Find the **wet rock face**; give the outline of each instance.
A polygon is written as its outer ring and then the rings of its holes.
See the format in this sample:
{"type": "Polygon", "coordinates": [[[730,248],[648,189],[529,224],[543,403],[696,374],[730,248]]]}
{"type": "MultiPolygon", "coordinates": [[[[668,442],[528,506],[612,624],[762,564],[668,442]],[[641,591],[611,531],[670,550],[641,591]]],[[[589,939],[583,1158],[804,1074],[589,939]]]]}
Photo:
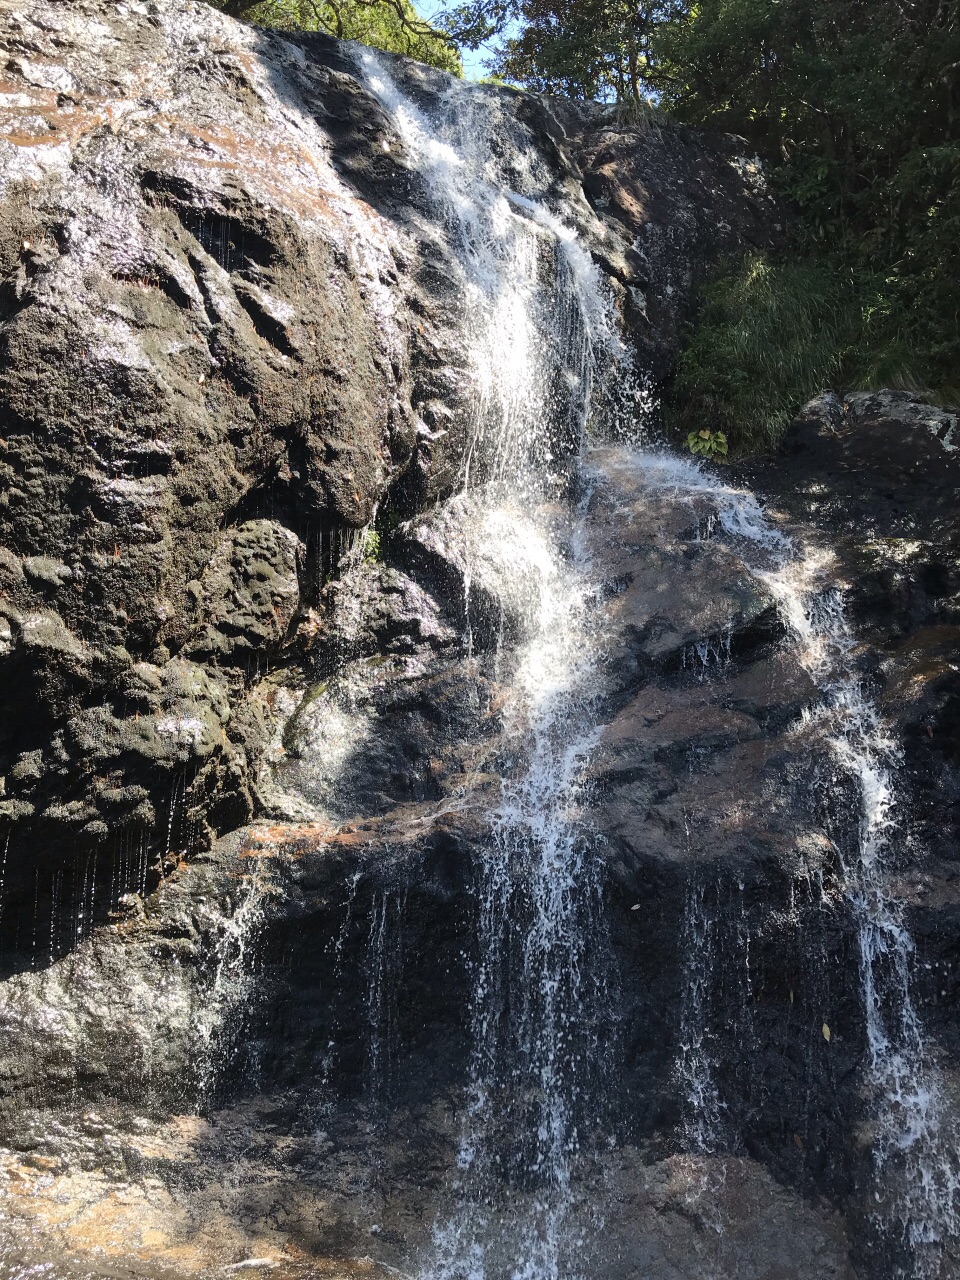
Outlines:
{"type": "MultiPolygon", "coordinates": [[[[148,841],[153,884],[173,826],[199,846],[258,812],[253,776],[276,717],[257,679],[279,663],[311,669],[321,586],[378,509],[390,528],[452,490],[461,469],[466,358],[457,322],[463,278],[393,124],[361,80],[357,50],[320,37],[268,35],[187,0],[127,4],[43,2],[28,11],[7,7],[2,18],[9,90],[3,107],[0,290],[0,813],[13,843],[6,891],[33,894],[32,871],[41,864],[41,901],[62,864],[114,837],[148,841]]],[[[606,272],[649,367],[657,374],[669,365],[698,274],[719,251],[763,238],[771,216],[758,173],[731,148],[682,131],[619,127],[603,114],[489,89],[454,89],[443,74],[398,62],[406,89],[429,110],[448,92],[485,95],[504,118],[504,147],[516,146],[516,184],[572,222],[606,272]]]]}
{"type": "Polygon", "coordinates": [[[187,584],[187,592],[195,601],[196,621],[182,651],[195,659],[227,666],[242,666],[275,649],[285,636],[300,604],[299,572],[305,561],[305,547],[293,533],[277,521],[251,520],[226,534],[198,580],[187,584]]]}
{"type": "Polygon", "coordinates": [[[657,381],[669,376],[681,346],[683,325],[693,317],[692,302],[709,271],[708,264],[718,258],[765,246],[780,238],[781,228],[758,159],[744,154],[735,140],[693,131],[677,135],[673,124],[654,119],[633,129],[594,129],[578,134],[576,151],[588,200],[606,226],[620,232],[625,228],[632,239],[631,252],[623,265],[611,260],[610,270],[626,289],[626,304],[647,366],[657,381]],[[666,145],[675,158],[663,183],[649,181],[660,149],[666,145]]]}
{"type": "MultiPolygon", "coordinates": [[[[109,1255],[128,1258],[149,1223],[144,1256],[210,1275],[228,1257],[366,1255],[393,1268],[417,1265],[451,1182],[470,1047],[469,1013],[481,860],[490,856],[492,815],[516,747],[503,712],[520,628],[515,597],[490,574],[471,598],[462,577],[463,504],[456,499],[431,520],[398,527],[374,564],[358,562],[325,592],[326,628],[315,640],[318,662],[332,674],[305,689],[274,683],[275,701],[293,708],[255,783],[270,817],[170,872],[158,894],[126,897],[116,918],[67,956],[4,983],[0,1015],[7,1043],[22,1047],[1,1057],[0,1131],[17,1188],[6,1211],[18,1217],[67,1199],[76,1209],[67,1227],[47,1218],[36,1239],[60,1258],[94,1234],[109,1255]],[[50,1012],[57,1014],[39,1053],[24,1050],[50,1012]],[[468,649],[461,621],[470,608],[477,645],[468,649]],[[122,981],[122,997],[109,1002],[104,989],[122,981]],[[164,1045],[149,1056],[157,1026],[164,1045]]],[[[651,493],[637,468],[614,449],[591,456],[585,521],[604,619],[598,738],[584,795],[584,827],[601,849],[616,989],[607,1045],[619,1073],[604,1118],[613,1138],[575,1164],[575,1201],[586,1225],[601,1211],[605,1230],[590,1246],[604,1274],[627,1279],[640,1267],[682,1280],[730,1267],[751,1280],[851,1278],[845,1222],[828,1202],[848,1204],[860,1154],[849,1146],[861,1028],[847,920],[822,889],[831,874],[831,841],[811,830],[810,794],[822,745],[799,726],[818,691],[793,659],[768,597],[739,557],[708,535],[717,515],[709,500],[651,493]],[[678,1066],[690,1024],[683,1006],[692,965],[703,966],[703,1022],[724,1102],[721,1156],[679,1154],[693,1116],[678,1066]],[[660,574],[683,584],[683,591],[661,592],[660,574]]],[[[535,1194],[521,1180],[510,1195],[535,1194]]]]}
{"type": "Polygon", "coordinates": [[[903,747],[916,831],[903,857],[897,894],[909,907],[910,924],[922,952],[917,971],[927,1018],[945,1041],[956,1048],[957,934],[960,822],[960,526],[955,499],[960,481],[960,429],[957,416],[902,391],[840,395],[829,391],[806,406],[792,426],[778,455],[743,467],[744,478],[830,549],[859,632],[875,646],[869,675],[885,715],[896,725],[903,747]]]}
{"type": "MultiPolygon", "coordinates": [[[[470,384],[462,270],[418,168],[361,74],[356,50],[322,38],[260,33],[197,3],[43,2],[2,16],[10,92],[0,128],[0,883],[0,1163],[8,1189],[0,1211],[34,1242],[11,1262],[55,1260],[68,1273],[95,1249],[111,1274],[212,1276],[269,1258],[278,1277],[416,1266],[450,1186],[466,1085],[480,877],[504,778],[517,768],[509,697],[538,570],[535,543],[516,536],[533,517],[574,554],[570,504],[499,511],[461,494],[470,384]]],[[[596,451],[574,485],[604,624],[582,829],[601,855],[613,982],[604,1032],[619,1070],[602,1141],[573,1163],[577,1211],[607,1223],[586,1250],[611,1280],[651,1274],[683,1280],[734,1267],[739,1280],[848,1280],[870,1209],[857,1070],[865,1038],[850,917],[840,900],[837,841],[850,837],[854,802],[823,765],[823,736],[805,716],[820,694],[792,650],[773,596],[719,526],[713,500],[650,488],[616,451],[596,451]],[[716,1062],[716,1134],[694,1143],[696,1053],[716,1062]]],[[[953,420],[910,398],[888,394],[813,405],[777,461],[753,477],[794,520],[835,540],[875,647],[850,654],[909,738],[908,762],[932,830],[934,795],[955,796],[953,420]]],[[[396,60],[395,77],[423,109],[482,100],[515,190],[571,223],[607,279],[640,365],[656,381],[669,371],[698,280],[718,254],[761,244],[776,228],[759,173],[732,143],[491,88],[456,86],[440,73],[396,60]]],[[[919,1000],[947,1056],[955,1050],[955,877],[942,833],[936,861],[901,882],[930,969],[919,1000]]]]}
{"type": "Polygon", "coordinates": [[[4,669],[3,805],[19,867],[29,868],[39,840],[54,876],[61,843],[88,851],[116,833],[151,844],[151,884],[163,828],[178,823],[171,792],[199,842],[250,817],[249,770],[257,736],[244,734],[251,682],[281,653],[295,620],[352,529],[366,524],[389,483],[410,460],[416,433],[407,350],[401,332],[408,301],[398,281],[401,240],[335,173],[328,136],[286,104],[283,66],[297,64],[298,50],[278,44],[275,63],[258,61],[259,37],[203,7],[50,6],[29,16],[7,13],[5,35],[21,93],[5,127],[4,208],[8,231],[0,398],[3,416],[4,669]]]}
{"type": "Polygon", "coordinates": [[[885,391],[876,393],[824,394],[806,406],[792,425],[777,456],[748,464],[742,472],[792,517],[819,531],[822,542],[828,539],[853,590],[852,600],[858,624],[886,649],[893,649],[927,627],[956,624],[960,587],[955,573],[959,533],[955,497],[960,475],[960,424],[956,415],[923,402],[920,397],[904,392],[885,391]]]}

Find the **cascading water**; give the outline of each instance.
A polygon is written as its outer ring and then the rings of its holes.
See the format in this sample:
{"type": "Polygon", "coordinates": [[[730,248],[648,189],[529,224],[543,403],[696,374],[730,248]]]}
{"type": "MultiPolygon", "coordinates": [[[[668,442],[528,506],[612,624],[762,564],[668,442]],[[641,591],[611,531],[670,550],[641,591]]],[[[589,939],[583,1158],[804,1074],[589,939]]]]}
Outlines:
{"type": "Polygon", "coordinates": [[[493,1265],[495,1272],[545,1278],[561,1274],[572,1195],[571,1174],[585,1102],[589,1102],[589,1073],[597,1068],[597,983],[592,950],[602,945],[598,866],[592,849],[575,824],[579,777],[594,737],[588,708],[595,650],[590,643],[589,592],[571,567],[562,585],[554,572],[546,576],[514,680],[506,727],[503,797],[493,817],[492,839],[480,869],[478,947],[472,1014],[473,1046],[466,1120],[458,1156],[460,1205],[437,1232],[430,1272],[439,1276],[485,1276],[493,1265]]]}
{"type": "MultiPolygon", "coordinates": [[[[596,1042],[597,992],[591,953],[602,934],[598,861],[575,819],[580,775],[595,738],[601,627],[588,562],[561,556],[562,522],[537,516],[546,499],[559,497],[596,401],[597,353],[614,365],[622,354],[596,268],[570,231],[550,211],[509,187],[488,144],[498,125],[495,95],[449,93],[445,109],[429,120],[403,95],[375,55],[363,56],[367,82],[387,107],[457,250],[462,270],[474,412],[462,483],[480,495],[472,533],[447,550],[462,569],[467,593],[495,543],[503,593],[522,604],[522,643],[503,673],[508,688],[502,796],[480,872],[478,942],[472,1009],[473,1053],[454,1211],[437,1227],[427,1273],[445,1279],[505,1274],[539,1279],[577,1272],[572,1230],[573,1168],[580,1127],[590,1124],[587,1077],[601,1066],[596,1042]]],[[[910,1259],[905,1275],[933,1278],[944,1240],[955,1227],[956,1178],[940,1132],[939,1084],[910,995],[911,941],[885,889],[885,856],[894,833],[896,751],[847,661],[853,645],[837,590],[825,587],[818,563],[798,556],[788,538],[767,523],[755,498],[720,485],[694,464],[660,453],[624,453],[620,465],[635,469],[647,489],[712,500],[718,511],[713,531],[729,541],[774,598],[824,699],[816,715],[843,780],[856,786],[861,812],[858,840],[843,856],[843,886],[856,925],[876,1119],[877,1218],[885,1232],[899,1223],[910,1259]]],[[[688,1107],[687,1134],[695,1150],[710,1151],[720,1143],[722,1109],[705,1041],[706,979],[691,970],[678,1075],[688,1107]]],[[[730,636],[725,634],[692,648],[688,660],[701,682],[730,661],[730,636]]],[[[696,886],[688,903],[687,935],[692,950],[709,915],[696,886]]]]}
{"type": "MultiPolygon", "coordinates": [[[[510,185],[524,181],[523,173],[501,173],[491,142],[501,130],[517,130],[517,122],[500,109],[495,93],[462,93],[455,82],[430,120],[398,88],[382,60],[368,51],[360,59],[368,84],[391,114],[403,142],[423,178],[430,201],[450,233],[462,272],[463,334],[467,335],[473,414],[462,479],[464,488],[488,479],[503,481],[512,495],[538,496],[564,479],[563,460],[579,451],[585,419],[592,408],[597,351],[625,358],[598,270],[572,231],[560,218],[510,185]]],[[[513,158],[533,154],[532,148],[517,145],[513,158]]]]}
{"type": "MultiPolygon", "coordinates": [[[[841,886],[856,929],[868,1054],[867,1083],[874,1125],[875,1230],[898,1254],[893,1264],[898,1275],[911,1280],[932,1280],[945,1275],[945,1252],[960,1231],[960,1161],[945,1109],[944,1086],[917,1013],[911,990],[912,939],[887,885],[895,839],[905,834],[897,787],[898,747],[869,698],[852,660],[856,644],[846,619],[841,592],[829,575],[830,559],[821,553],[804,554],[766,520],[754,495],[725,486],[694,463],[662,452],[631,452],[620,460],[648,491],[686,501],[708,499],[717,508],[719,530],[773,597],[804,665],[821,692],[821,703],[806,715],[806,726],[822,732],[835,762],[834,786],[853,790],[859,815],[853,840],[831,831],[839,855],[841,886]]],[[[702,1111],[690,1128],[694,1149],[709,1150],[714,1146],[716,1105],[711,1064],[703,1049],[703,1027],[686,1031],[678,1073],[689,1102],[702,1111]]],[[[702,979],[690,978],[688,1020],[702,1013],[702,979]]],[[[706,917],[696,891],[688,910],[688,932],[706,917]]]]}
{"type": "Polygon", "coordinates": [[[473,1043],[453,1209],[437,1224],[425,1274],[446,1280],[502,1275],[542,1280],[577,1272],[571,1220],[573,1167],[582,1129],[591,1125],[587,1103],[598,1095],[588,1078],[603,1068],[596,1024],[603,1006],[603,936],[598,857],[576,819],[581,775],[596,734],[594,673],[601,649],[595,593],[577,527],[578,518],[547,514],[548,504],[562,495],[597,401],[597,357],[601,353],[612,370],[626,363],[598,271],[576,237],[551,211],[509,186],[489,143],[507,119],[498,115],[497,96],[449,88],[448,108],[429,120],[399,91],[380,60],[368,53],[362,60],[367,82],[389,111],[453,242],[461,267],[474,411],[461,484],[476,494],[468,531],[450,535],[449,557],[461,567],[468,597],[473,579],[495,567],[498,595],[520,619],[520,646],[497,657],[507,695],[500,763],[502,795],[478,872],[478,930],[471,1013],[473,1043]]]}
{"type": "Polygon", "coordinates": [[[255,971],[251,958],[264,920],[266,892],[259,860],[251,860],[250,869],[240,877],[232,914],[222,914],[216,910],[204,912],[212,940],[209,966],[194,1016],[194,1025],[198,1102],[202,1106],[209,1106],[213,1100],[219,1077],[237,1053],[236,1035],[242,1015],[247,1009],[255,988],[255,971]]]}
{"type": "MultiPolygon", "coordinates": [[[[3,815],[34,815],[39,842],[0,835],[0,907],[12,965],[0,985],[0,1274],[69,1275],[93,1269],[142,1276],[419,1272],[423,1280],[850,1279],[948,1280],[957,1274],[958,1172],[949,1113],[957,1083],[921,1024],[910,938],[887,873],[904,838],[898,748],[866,696],[829,564],[797,552],[755,504],[688,461],[625,449],[581,456],[591,427],[608,439],[637,407],[606,284],[584,245],[594,246],[641,344],[661,368],[714,246],[760,242],[759,204],[740,217],[745,172],[729,150],[678,131],[617,124],[596,105],[554,105],[307,37],[258,32],[200,8],[168,39],[174,1],[125,24],[168,67],[152,96],[178,128],[123,107],[122,31],[99,71],[94,39],[70,80],[120,85],[116,118],[31,205],[69,223],[69,244],[23,244],[29,274],[9,357],[33,362],[29,336],[63,320],[98,335],[103,302],[130,340],[121,352],[84,348],[85,396],[109,390],[95,437],[59,427],[49,470],[92,485],[81,547],[45,526],[36,483],[3,573],[17,597],[0,639],[15,705],[47,708],[2,766],[3,815]],[[123,409],[128,376],[165,388],[167,356],[197,412],[173,417],[123,409]],[[85,228],[103,210],[100,156],[125,217],[98,239],[85,228]],[[236,460],[207,492],[196,455],[236,460]],[[73,858],[45,833],[84,831],[73,858]],[[23,1223],[41,1261],[21,1270],[23,1223]],[[851,1084],[863,1023],[867,1072],[851,1084]],[[460,491],[426,513],[424,490],[460,491]],[[351,57],[384,110],[350,78],[351,57]],[[772,595],[790,638],[774,639],[772,595]],[[158,571],[172,598],[148,598],[158,571]],[[257,409],[276,380],[276,412],[257,409]],[[274,562],[270,525],[288,550],[274,562]]],[[[56,15],[27,44],[56,46],[23,76],[61,75],[67,29],[56,15]]],[[[923,908],[941,956],[954,942],[933,902],[923,908]]],[[[14,439],[12,475],[33,455],[14,439]]]]}
{"type": "Polygon", "coordinates": [[[694,877],[688,887],[681,944],[685,960],[683,1003],[681,1011],[681,1031],[676,1074],[684,1107],[683,1134],[685,1145],[694,1153],[711,1153],[722,1147],[723,1133],[722,1105],[714,1073],[712,1055],[707,1041],[709,1018],[709,997],[716,959],[716,922],[705,901],[705,885],[694,877]]]}

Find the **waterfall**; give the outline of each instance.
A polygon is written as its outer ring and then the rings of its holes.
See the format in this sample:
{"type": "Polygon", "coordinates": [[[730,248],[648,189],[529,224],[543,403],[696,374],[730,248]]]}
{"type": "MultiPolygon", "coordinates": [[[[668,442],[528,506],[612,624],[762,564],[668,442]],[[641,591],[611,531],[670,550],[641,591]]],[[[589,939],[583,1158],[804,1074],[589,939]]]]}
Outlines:
{"type": "MultiPolygon", "coordinates": [[[[845,613],[842,592],[831,575],[831,557],[821,552],[805,552],[767,522],[754,495],[725,485],[693,462],[661,452],[634,451],[623,453],[618,465],[630,469],[640,487],[684,501],[708,498],[716,508],[718,530],[775,600],[799,659],[819,688],[821,703],[806,715],[807,725],[820,731],[833,761],[833,785],[851,788],[857,805],[855,838],[832,832],[839,857],[841,886],[856,933],[868,1055],[866,1080],[873,1120],[874,1225],[880,1239],[904,1252],[896,1274],[907,1280],[939,1280],[945,1248],[960,1232],[960,1168],[956,1134],[950,1131],[943,1082],[913,1001],[911,975],[913,941],[887,883],[898,840],[905,839],[907,824],[898,785],[899,747],[870,699],[852,660],[856,644],[845,613]]],[[[701,1109],[693,1124],[694,1146],[706,1151],[715,1147],[717,1103],[701,1025],[686,1032],[678,1073],[688,1099],[701,1109]]],[[[688,931],[706,927],[701,895],[694,888],[688,910],[688,931]]],[[[702,1015],[702,978],[690,976],[687,1017],[702,1015]]]]}
{"type": "Polygon", "coordinates": [[[723,1110],[708,1044],[709,996],[716,960],[716,921],[705,901],[705,885],[694,876],[688,888],[681,944],[686,961],[684,968],[684,986],[681,1013],[681,1032],[676,1073],[684,1109],[683,1135],[686,1145],[695,1153],[713,1153],[723,1146],[723,1110]]]}
{"type": "MultiPolygon", "coordinates": [[[[478,920],[471,1006],[472,1053],[452,1209],[437,1222],[423,1274],[433,1280],[483,1280],[492,1275],[538,1280],[579,1274],[575,1176],[580,1141],[600,1123],[592,1107],[604,1066],[601,1035],[604,937],[600,856],[581,817],[583,771],[598,732],[604,613],[582,530],[585,512],[560,507],[591,422],[611,435],[610,386],[635,386],[600,275],[571,230],[534,196],[536,175],[507,169],[492,139],[521,127],[501,109],[497,90],[465,92],[454,83],[429,117],[401,90],[380,58],[367,52],[361,59],[365,81],[387,110],[458,260],[472,410],[460,491],[437,526],[466,585],[483,576],[521,618],[519,644],[498,654],[498,671],[507,691],[499,766],[503,788],[477,874],[478,920]]],[[[944,1243],[957,1228],[957,1178],[943,1119],[943,1087],[911,999],[911,938],[885,884],[898,827],[897,749],[849,662],[854,641],[824,559],[803,554],[767,519],[754,496],[723,485],[694,463],[666,453],[625,448],[605,463],[631,471],[639,487],[685,501],[708,498],[716,512],[703,536],[724,538],[775,600],[799,657],[823,696],[808,718],[826,742],[838,785],[854,788],[860,812],[855,842],[837,838],[843,893],[856,930],[868,1043],[877,1231],[906,1248],[905,1279],[933,1280],[944,1243]]],[[[709,1155],[727,1146],[728,1122],[710,1056],[708,964],[717,964],[717,939],[703,885],[690,886],[684,928],[688,959],[677,1080],[686,1108],[685,1139],[693,1151],[709,1155]]],[[[731,660],[731,634],[692,645],[682,664],[701,683],[723,674],[731,660]]],[[[740,884],[738,907],[749,998],[748,918],[740,884]]],[[[514,136],[513,156],[534,154],[514,136]]]]}
{"type": "Polygon", "coordinates": [[[499,90],[463,92],[455,82],[430,119],[398,88],[382,60],[367,52],[361,62],[369,86],[388,110],[453,245],[460,268],[472,411],[461,484],[474,500],[448,505],[447,554],[461,569],[467,590],[484,573],[521,621],[519,645],[498,654],[497,663],[507,692],[499,764],[503,787],[477,873],[478,922],[471,1008],[472,1051],[452,1208],[437,1224],[423,1274],[439,1280],[497,1275],[543,1280],[577,1273],[571,1218],[574,1166],[583,1131],[597,1123],[589,1111],[603,1063],[597,1028],[605,979],[599,854],[578,818],[582,772],[597,733],[595,673],[602,649],[599,600],[579,529],[584,513],[557,514],[588,425],[599,413],[612,377],[629,389],[629,366],[599,272],[573,233],[554,213],[514,185],[525,175],[502,173],[492,140],[518,123],[500,109],[499,90]]]}
{"type": "Polygon", "coordinates": [[[201,915],[210,931],[212,942],[211,953],[194,1012],[193,1027],[197,1085],[197,1105],[207,1107],[213,1103],[220,1078],[240,1050],[239,1037],[243,1029],[242,1019],[255,993],[256,975],[253,957],[264,922],[266,897],[263,869],[259,859],[251,859],[249,869],[239,877],[236,893],[231,902],[232,912],[227,915],[203,903],[201,915]]]}

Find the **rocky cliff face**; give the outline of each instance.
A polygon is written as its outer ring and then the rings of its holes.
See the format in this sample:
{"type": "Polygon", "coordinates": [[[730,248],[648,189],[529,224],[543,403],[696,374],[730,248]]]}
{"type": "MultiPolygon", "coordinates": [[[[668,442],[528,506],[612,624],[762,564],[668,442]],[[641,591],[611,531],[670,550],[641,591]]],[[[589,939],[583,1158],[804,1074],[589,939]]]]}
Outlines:
{"type": "MultiPolygon", "coordinates": [[[[264,1255],[291,1277],[327,1255],[407,1266],[430,1249],[431,1228],[449,1202],[469,1048],[470,969],[476,962],[476,886],[491,849],[497,791],[516,746],[510,730],[508,672],[516,656],[497,639],[520,628],[521,602],[497,586],[510,548],[491,551],[490,575],[465,594],[451,524],[468,536],[478,512],[443,508],[448,536],[441,544],[431,515],[396,531],[384,564],[354,564],[338,582],[327,624],[350,656],[305,694],[277,682],[278,699],[296,706],[261,787],[274,814],[177,869],[148,900],[123,903],[125,917],[40,973],[8,979],[5,995],[8,1168],[17,1190],[6,1211],[62,1259],[95,1244],[116,1262],[148,1268],[176,1259],[189,1271],[264,1255]],[[463,645],[463,599],[476,612],[472,648],[463,645]],[[69,1221],[58,1220],[47,1199],[69,1203],[69,1221]]],[[[606,1009],[600,1034],[619,1067],[604,1119],[616,1145],[576,1165],[576,1199],[586,1223],[603,1214],[604,1230],[590,1245],[604,1274],[698,1275],[703,1269],[808,1279],[852,1276],[845,1226],[829,1199],[857,1214],[864,1154],[850,1148],[849,1119],[858,1109],[853,1073],[864,1035],[850,969],[832,970],[832,957],[856,947],[850,924],[817,886],[831,875],[828,839],[811,827],[809,794],[823,746],[816,730],[797,734],[797,717],[818,695],[803,667],[783,649],[774,600],[738,555],[704,535],[723,507],[714,494],[677,492],[628,452],[613,449],[590,457],[589,550],[609,602],[602,662],[602,731],[591,760],[584,830],[601,834],[617,1009],[606,1009]],[[721,1066],[722,1111],[708,1140],[694,1143],[703,1063],[689,1036],[705,1037],[721,1066]],[[699,972],[701,1008],[689,1008],[690,971],[699,972]],[[837,1028],[828,1045],[817,1018],[837,1028]],[[689,1080],[677,1075],[688,1049],[689,1080]]],[[[510,1186],[513,1210],[536,1192],[521,1181],[510,1186]]]]}
{"type": "MultiPolygon", "coordinates": [[[[909,1275],[898,1235],[877,1231],[871,1137],[880,1127],[861,1070],[870,1050],[847,861],[858,837],[853,784],[830,773],[819,673],[799,648],[767,557],[785,534],[836,549],[866,643],[844,652],[907,741],[902,851],[891,890],[919,942],[916,997],[947,1098],[955,1092],[956,841],[951,817],[957,788],[951,420],[911,401],[852,397],[811,407],[781,456],[748,474],[776,510],[770,546],[752,543],[730,514],[759,518],[747,494],[608,443],[573,467],[570,433],[556,437],[558,483],[526,507],[490,507],[496,476],[462,493],[475,388],[468,290],[451,232],[408,142],[351,46],[248,29],[197,3],[40,2],[28,13],[3,3],[0,407],[0,940],[0,1137],[5,1185],[0,1273],[46,1263],[57,1275],[209,1276],[260,1263],[290,1277],[416,1267],[451,1194],[467,1080],[479,893],[503,782],[517,766],[512,692],[540,564],[531,531],[549,525],[568,563],[587,557],[598,617],[593,743],[582,791],[583,841],[601,849],[607,1013],[592,1028],[618,1072],[594,1143],[572,1162],[573,1200],[598,1275],[801,1279],[909,1275]]],[[[467,87],[404,60],[384,60],[409,105],[495,123],[496,174],[520,209],[563,219],[599,269],[644,381],[608,426],[614,436],[670,369],[699,278],[718,255],[777,233],[758,169],[728,141],[491,88],[467,87]]],[[[535,1201],[540,1188],[520,1166],[504,1176],[513,1205],[535,1201]]],[[[895,1218],[910,1171],[893,1159],[881,1188],[895,1218]]],[[[509,1167],[517,1100],[505,1100],[500,1143],[509,1167]]],[[[953,1275],[949,1248],[926,1277],[953,1275]]],[[[557,269],[545,237],[541,273],[557,269]]]]}
{"type": "MultiPolygon", "coordinates": [[[[2,341],[3,493],[0,526],[3,817],[11,834],[10,874],[24,870],[27,897],[39,859],[45,872],[127,835],[147,843],[151,887],[172,825],[177,848],[202,845],[259,811],[253,775],[272,716],[259,679],[279,663],[311,667],[321,589],[342,555],[376,519],[393,525],[452,491],[462,461],[465,367],[456,272],[417,173],[382,106],[363,85],[355,50],[318,37],[281,37],[241,26],[200,4],[67,4],[52,2],[31,8],[4,4],[2,341]]],[[[495,102],[527,153],[516,155],[517,190],[560,207],[609,274],[653,369],[668,365],[698,272],[722,249],[766,236],[766,202],[758,171],[726,144],[672,130],[619,128],[597,110],[580,113],[504,91],[476,89],[495,102]]],[[[449,88],[443,75],[409,63],[399,72],[427,103],[449,88]]]]}

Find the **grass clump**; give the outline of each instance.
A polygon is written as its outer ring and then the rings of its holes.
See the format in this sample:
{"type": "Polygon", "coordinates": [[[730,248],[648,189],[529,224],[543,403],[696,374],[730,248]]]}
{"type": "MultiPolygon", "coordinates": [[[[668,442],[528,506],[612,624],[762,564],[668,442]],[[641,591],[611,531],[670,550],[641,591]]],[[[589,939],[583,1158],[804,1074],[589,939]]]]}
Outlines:
{"type": "Polygon", "coordinates": [[[697,430],[722,431],[737,451],[773,444],[810,389],[830,385],[837,376],[855,327],[851,298],[839,300],[845,289],[817,264],[789,262],[773,265],[762,256],[750,256],[721,274],[703,290],[701,309],[680,362],[669,400],[672,421],[684,434],[697,430]]]}
{"type": "Polygon", "coordinates": [[[362,549],[362,558],[364,563],[368,565],[376,565],[383,562],[384,556],[381,534],[375,529],[369,527],[364,531],[362,549]]]}

